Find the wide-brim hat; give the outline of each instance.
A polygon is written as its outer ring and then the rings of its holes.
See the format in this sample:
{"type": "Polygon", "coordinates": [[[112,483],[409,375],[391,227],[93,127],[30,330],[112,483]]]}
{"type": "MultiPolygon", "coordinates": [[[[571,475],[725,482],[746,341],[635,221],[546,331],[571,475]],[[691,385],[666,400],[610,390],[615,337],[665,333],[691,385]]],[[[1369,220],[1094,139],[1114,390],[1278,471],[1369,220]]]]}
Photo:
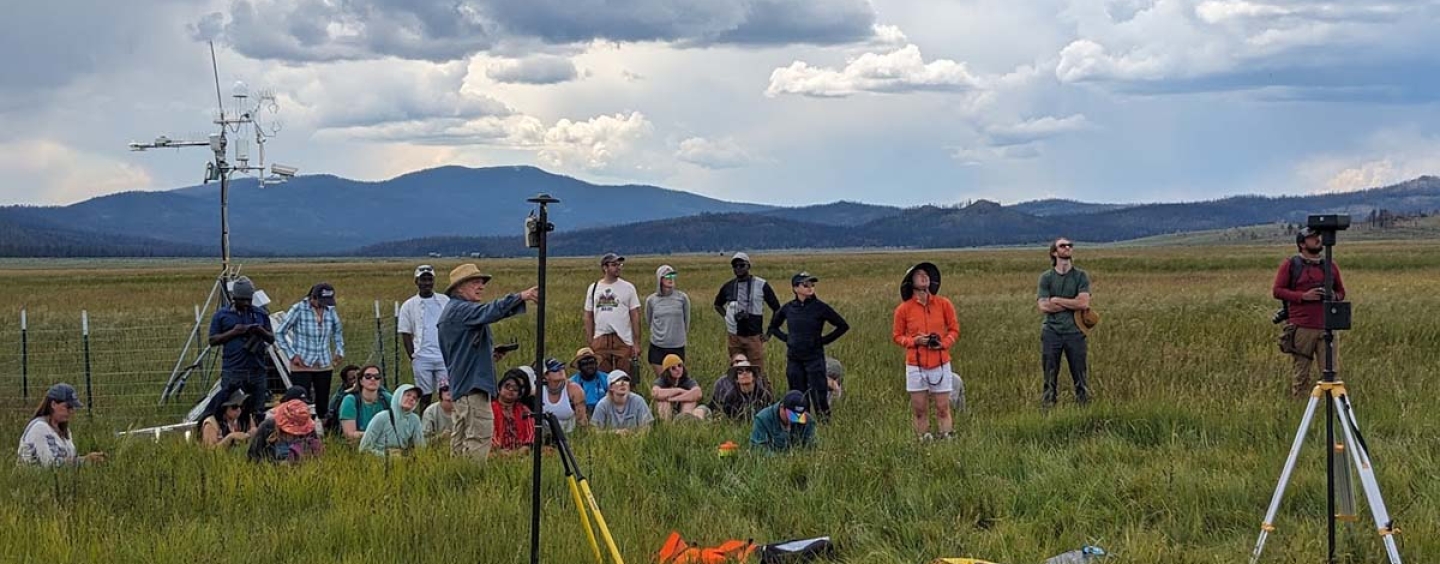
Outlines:
{"type": "Polygon", "coordinates": [[[449,279],[450,281],[445,291],[448,294],[461,284],[470,280],[478,278],[483,280],[488,283],[493,277],[489,274],[483,273],[474,263],[467,263],[458,266],[451,271],[449,279]]]}
{"type": "Polygon", "coordinates": [[[580,361],[588,358],[598,360],[598,355],[595,354],[592,349],[588,347],[585,347],[577,350],[571,362],[571,366],[578,369],[580,361]]]}
{"type": "Polygon", "coordinates": [[[236,388],[230,395],[221,405],[223,407],[242,407],[248,398],[248,395],[242,390],[236,388]]]}
{"type": "Polygon", "coordinates": [[[915,272],[919,270],[925,271],[930,279],[929,293],[934,294],[938,294],[941,282],[941,275],[937,266],[929,262],[923,262],[913,266],[906,271],[904,278],[900,286],[900,294],[903,302],[912,299],[914,289],[912,279],[915,272]]]}
{"type": "Polygon", "coordinates": [[[1074,310],[1075,322],[1082,333],[1088,336],[1091,330],[1099,324],[1101,319],[1099,313],[1092,309],[1074,310]]]}
{"type": "Polygon", "coordinates": [[[735,363],[728,369],[728,373],[732,378],[737,374],[740,368],[749,368],[754,375],[755,371],[755,367],[748,360],[735,363]]]}
{"type": "Polygon", "coordinates": [[[279,430],[291,435],[307,435],[315,431],[315,423],[310,414],[309,407],[302,400],[292,400],[281,403],[275,410],[275,416],[276,424],[279,430]]]}

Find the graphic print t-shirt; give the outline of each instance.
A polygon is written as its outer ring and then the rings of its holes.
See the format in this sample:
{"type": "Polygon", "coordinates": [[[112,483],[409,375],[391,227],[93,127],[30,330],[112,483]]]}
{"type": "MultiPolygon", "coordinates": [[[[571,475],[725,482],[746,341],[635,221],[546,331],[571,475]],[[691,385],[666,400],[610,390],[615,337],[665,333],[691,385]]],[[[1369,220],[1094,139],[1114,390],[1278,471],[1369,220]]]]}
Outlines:
{"type": "Polygon", "coordinates": [[[595,333],[592,338],[608,334],[618,335],[628,345],[634,345],[630,312],[641,305],[635,287],[629,282],[619,278],[613,285],[600,281],[592,284],[587,290],[584,308],[586,312],[593,312],[595,323],[595,333]]]}

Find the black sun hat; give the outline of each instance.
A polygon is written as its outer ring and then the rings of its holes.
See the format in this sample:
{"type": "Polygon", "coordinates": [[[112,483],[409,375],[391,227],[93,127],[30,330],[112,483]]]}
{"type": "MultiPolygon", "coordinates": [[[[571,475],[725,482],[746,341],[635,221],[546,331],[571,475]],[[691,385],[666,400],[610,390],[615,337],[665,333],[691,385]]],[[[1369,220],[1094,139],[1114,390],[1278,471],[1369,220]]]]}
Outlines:
{"type": "Polygon", "coordinates": [[[912,280],[914,273],[918,270],[923,270],[928,274],[930,281],[929,292],[932,294],[938,294],[941,282],[941,275],[937,266],[929,262],[923,262],[911,267],[905,274],[904,279],[900,286],[900,294],[903,302],[912,299],[914,289],[912,280]]]}

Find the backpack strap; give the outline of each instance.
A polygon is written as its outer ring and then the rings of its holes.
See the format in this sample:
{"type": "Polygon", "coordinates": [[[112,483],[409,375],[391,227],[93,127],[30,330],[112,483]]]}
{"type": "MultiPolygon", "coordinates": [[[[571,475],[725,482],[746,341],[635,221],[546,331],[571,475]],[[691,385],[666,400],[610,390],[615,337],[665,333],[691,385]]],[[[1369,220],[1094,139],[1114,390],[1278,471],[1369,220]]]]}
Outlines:
{"type": "Polygon", "coordinates": [[[1296,254],[1291,257],[1289,267],[1289,284],[1288,289],[1295,289],[1302,275],[1304,266],[1304,261],[1300,255],[1296,254]]]}

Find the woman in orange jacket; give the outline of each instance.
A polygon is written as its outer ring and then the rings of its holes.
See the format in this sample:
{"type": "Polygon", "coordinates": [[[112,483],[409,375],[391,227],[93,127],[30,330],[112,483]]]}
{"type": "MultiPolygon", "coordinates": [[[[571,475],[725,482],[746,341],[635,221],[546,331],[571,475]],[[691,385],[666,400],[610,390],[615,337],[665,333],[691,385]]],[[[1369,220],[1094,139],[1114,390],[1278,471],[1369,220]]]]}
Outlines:
{"type": "Polygon", "coordinates": [[[953,304],[945,298],[937,295],[940,285],[940,272],[934,264],[926,262],[915,265],[907,272],[900,288],[902,301],[894,313],[892,336],[895,343],[905,349],[906,390],[910,394],[914,428],[920,440],[925,441],[935,439],[929,431],[929,404],[933,402],[940,435],[947,439],[954,438],[953,423],[948,397],[952,389],[950,349],[959,338],[959,325],[953,304]]]}

